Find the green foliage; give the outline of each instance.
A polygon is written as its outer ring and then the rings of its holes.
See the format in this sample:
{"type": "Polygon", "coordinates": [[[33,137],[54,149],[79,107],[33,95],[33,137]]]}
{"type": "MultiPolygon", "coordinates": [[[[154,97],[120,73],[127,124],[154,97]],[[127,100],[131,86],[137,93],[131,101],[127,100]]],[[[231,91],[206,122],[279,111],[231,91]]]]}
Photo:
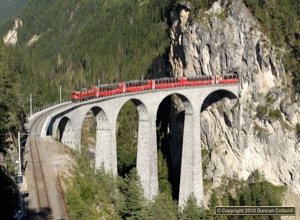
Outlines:
{"type": "Polygon", "coordinates": [[[118,116],[117,123],[118,123],[117,132],[117,146],[118,168],[118,173],[124,177],[132,168],[136,166],[137,145],[138,117],[139,117],[135,106],[132,102],[127,102],[122,108],[118,116]]]}
{"type": "Polygon", "coordinates": [[[169,173],[168,169],[167,160],[163,158],[163,155],[160,149],[158,152],[158,172],[159,190],[162,194],[163,192],[171,195],[172,193],[172,188],[170,183],[168,179],[169,177],[169,173]]]}
{"type": "Polygon", "coordinates": [[[193,194],[192,196],[191,194],[188,199],[185,206],[182,211],[182,212],[179,213],[179,219],[182,220],[199,219],[206,219],[202,217],[206,217],[206,213],[204,212],[203,208],[201,208],[197,205],[197,201],[193,194]]]}
{"type": "Polygon", "coordinates": [[[211,219],[215,219],[214,215],[215,211],[215,207],[218,206],[219,206],[219,199],[216,191],[213,191],[210,197],[208,204],[208,215],[211,219]]]}
{"type": "MultiPolygon", "coordinates": [[[[289,125],[284,121],[284,118],[282,114],[280,109],[272,109],[270,105],[268,104],[267,106],[259,105],[258,105],[256,109],[257,113],[257,117],[258,116],[260,120],[267,120],[273,122],[279,120],[283,127],[284,127],[288,129],[291,129],[289,125]]],[[[260,127],[259,125],[255,124],[254,129],[256,131],[258,131],[258,134],[264,135],[268,133],[266,129],[260,127]]],[[[268,96],[269,98],[267,101],[271,99],[273,100],[274,99],[269,97],[271,96],[268,96]]]]}
{"type": "Polygon", "coordinates": [[[18,80],[19,74],[18,66],[16,60],[16,55],[12,53],[8,50],[0,43],[0,94],[1,92],[0,101],[0,152],[5,153],[10,143],[7,142],[7,138],[10,136],[14,136],[19,128],[20,124],[20,119],[21,109],[19,105],[18,94],[19,94],[18,90],[20,85],[18,80]]]}
{"type": "Polygon", "coordinates": [[[266,107],[267,106],[258,105],[256,109],[256,111],[257,111],[259,116],[261,117],[266,116],[268,111],[266,107]]]}
{"type": "Polygon", "coordinates": [[[278,109],[274,110],[270,109],[268,114],[268,118],[272,120],[280,120],[282,119],[282,115],[280,110],[278,109]]]}
{"type": "MultiPolygon", "coordinates": [[[[188,200],[184,208],[178,212],[177,203],[173,200],[170,192],[162,192],[155,198],[154,202],[146,202],[143,196],[143,193],[139,177],[135,168],[125,175],[125,178],[119,177],[117,182],[113,175],[106,172],[102,167],[95,174],[91,167],[87,161],[88,157],[83,148],[83,153],[84,157],[77,157],[78,166],[75,172],[74,181],[69,187],[66,193],[67,203],[71,219],[96,219],[100,216],[106,219],[147,219],[151,220],[200,219],[233,219],[228,217],[214,215],[216,205],[217,206],[280,206],[286,187],[280,186],[275,186],[269,183],[256,169],[252,174],[247,181],[233,179],[229,180],[224,179],[224,184],[213,190],[208,203],[208,209],[206,210],[198,206],[195,197],[191,195],[188,200]]],[[[250,216],[243,216],[239,219],[255,219],[250,216]]],[[[273,216],[269,219],[279,219],[273,216]]]]}
{"type": "Polygon", "coordinates": [[[130,172],[130,173],[125,176],[123,184],[121,184],[120,189],[121,193],[124,195],[125,199],[124,205],[122,209],[121,210],[121,214],[123,218],[130,219],[140,219],[145,201],[143,194],[142,188],[141,186],[139,177],[135,168],[133,168],[130,172]]]}
{"type": "Polygon", "coordinates": [[[69,185],[68,189],[65,194],[69,213],[71,219],[97,219],[97,216],[101,215],[107,219],[118,219],[118,205],[116,201],[119,196],[117,190],[116,192],[117,185],[116,181],[112,175],[105,172],[102,168],[98,170],[95,175],[94,169],[89,164],[89,159],[88,155],[89,153],[84,147],[82,150],[82,156],[76,154],[77,164],[78,164],[77,168],[73,172],[73,182],[69,185]]]}
{"type": "MultiPolygon", "coordinates": [[[[20,59],[23,64],[23,85],[31,84],[31,87],[22,87],[24,96],[28,97],[29,93],[33,93],[33,108],[39,107],[48,102],[57,101],[59,96],[59,84],[63,89],[63,98],[69,98],[71,90],[80,87],[86,87],[92,84],[96,84],[98,79],[103,83],[109,83],[115,81],[124,81],[141,78],[146,76],[153,60],[158,54],[163,54],[169,45],[168,32],[166,24],[167,12],[172,7],[171,0],[159,1],[155,0],[145,1],[96,1],[92,0],[68,1],[63,2],[56,0],[52,1],[42,0],[38,1],[32,0],[27,4],[18,17],[23,21],[23,27],[18,30],[18,44],[16,48],[21,55],[20,59]],[[38,40],[29,46],[27,45],[34,35],[39,36],[38,40]]],[[[5,24],[0,29],[0,33],[7,33],[12,27],[5,24]]]]}
{"type": "MultiPolygon", "coordinates": [[[[250,177],[248,181],[234,180],[228,180],[228,182],[214,190],[211,196],[209,203],[209,208],[208,213],[212,214],[215,206],[219,204],[218,201],[221,201],[221,206],[281,206],[282,202],[283,196],[286,190],[286,186],[274,186],[269,182],[265,180],[264,176],[260,174],[258,170],[255,170],[250,177]]],[[[258,216],[254,217],[252,216],[242,216],[238,219],[266,219],[258,216]]],[[[280,219],[280,217],[276,216],[269,216],[268,219],[280,219]]],[[[220,218],[215,216],[216,220],[220,218]]]]}
{"type": "Polygon", "coordinates": [[[171,194],[166,193],[162,192],[164,193],[161,193],[156,197],[154,202],[151,206],[150,215],[148,219],[155,220],[176,220],[177,218],[177,212],[178,208],[176,203],[177,202],[173,201],[171,194]]]}
{"type": "Polygon", "coordinates": [[[18,190],[11,176],[14,175],[14,163],[11,162],[10,154],[7,154],[8,148],[13,149],[13,142],[16,138],[16,134],[20,127],[20,119],[22,115],[22,110],[19,104],[19,78],[19,66],[17,61],[16,63],[16,54],[6,48],[0,42],[0,94],[1,92],[0,101],[0,153],[4,154],[7,164],[7,170],[0,165],[0,193],[1,197],[0,208],[0,216],[4,219],[10,219],[14,214],[14,210],[18,209],[18,190]]]}
{"type": "Polygon", "coordinates": [[[1,23],[16,15],[22,7],[26,4],[27,0],[0,0],[0,6],[1,4],[0,11],[0,23],[1,23]]]}
{"type": "Polygon", "coordinates": [[[84,204],[80,196],[79,190],[74,187],[74,188],[69,189],[66,194],[66,196],[68,207],[69,215],[70,219],[83,219],[84,212],[85,212],[84,208],[84,204]]]}
{"type": "Polygon", "coordinates": [[[296,131],[299,135],[300,131],[300,123],[297,123],[296,127],[296,131]]]}

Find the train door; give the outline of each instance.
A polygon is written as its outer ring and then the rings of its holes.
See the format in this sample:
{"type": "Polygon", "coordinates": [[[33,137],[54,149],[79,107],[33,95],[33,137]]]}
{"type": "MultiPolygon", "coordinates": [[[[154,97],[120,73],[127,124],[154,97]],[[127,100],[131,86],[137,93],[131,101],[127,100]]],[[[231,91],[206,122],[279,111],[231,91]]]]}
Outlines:
{"type": "Polygon", "coordinates": [[[151,85],[152,83],[152,90],[155,89],[155,80],[150,80],[152,81],[151,85]]]}
{"type": "Polygon", "coordinates": [[[125,83],[121,83],[122,88],[122,92],[125,93],[126,91],[126,84],[125,83]]]}
{"type": "Polygon", "coordinates": [[[214,79],[215,82],[213,83],[217,84],[219,83],[219,81],[220,77],[218,76],[216,76],[214,77],[215,81],[214,79]]]}

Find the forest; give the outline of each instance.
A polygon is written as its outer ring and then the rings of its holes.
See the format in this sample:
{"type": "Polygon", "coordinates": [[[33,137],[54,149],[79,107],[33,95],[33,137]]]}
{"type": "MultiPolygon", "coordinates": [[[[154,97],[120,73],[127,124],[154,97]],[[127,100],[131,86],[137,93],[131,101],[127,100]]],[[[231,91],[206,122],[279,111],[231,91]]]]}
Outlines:
{"type": "MultiPolygon", "coordinates": [[[[14,18],[21,18],[23,25],[18,31],[18,41],[16,46],[0,44],[0,89],[2,93],[0,100],[0,146],[1,158],[8,166],[8,175],[14,175],[10,164],[9,152],[15,147],[17,130],[22,130],[24,121],[29,111],[29,94],[33,95],[33,107],[37,108],[59,99],[59,86],[62,86],[64,99],[68,99],[71,91],[76,88],[85,87],[98,82],[105,83],[171,75],[168,64],[170,20],[169,13],[177,8],[180,0],[120,0],[116,1],[98,0],[71,0],[65,1],[30,0],[18,2],[18,7],[1,19],[0,33],[3,37],[14,25],[14,18]],[[37,37],[38,41],[31,41],[33,36],[37,37]]],[[[194,198],[191,197],[185,208],[178,212],[176,201],[172,195],[172,184],[169,176],[167,156],[162,153],[165,149],[158,149],[160,180],[160,194],[153,203],[149,204],[143,199],[135,166],[136,136],[134,132],[119,132],[118,149],[124,157],[118,158],[119,179],[115,179],[101,169],[95,176],[92,167],[87,167],[79,162],[87,160],[84,153],[78,163],[83,166],[78,172],[78,181],[66,192],[71,219],[95,219],[99,212],[81,210],[90,210],[95,201],[101,201],[101,213],[112,219],[195,219],[224,219],[224,217],[213,216],[211,208],[218,204],[227,205],[279,205],[284,189],[275,187],[265,180],[262,175],[254,171],[252,183],[234,180],[227,180],[227,185],[212,192],[208,208],[196,206],[194,198]],[[80,173],[84,173],[90,184],[86,185],[80,173]],[[234,196],[230,191],[237,191],[234,196]]],[[[261,29],[272,41],[274,45],[284,49],[284,61],[286,72],[292,79],[295,93],[300,93],[300,2],[296,0],[243,0],[259,23],[261,29]]],[[[213,0],[198,1],[190,0],[191,6],[190,22],[213,4],[213,0]]],[[[120,126],[130,122],[135,130],[136,112],[130,103],[125,108],[119,118],[120,126]]],[[[0,194],[8,198],[16,196],[16,189],[12,187],[6,188],[1,186],[5,191],[0,194]]],[[[13,200],[8,209],[1,198],[0,209],[13,212],[17,202],[13,200]]],[[[12,181],[5,175],[1,174],[0,184],[12,181]]]]}
{"type": "Polygon", "coordinates": [[[3,22],[7,21],[9,19],[14,17],[22,8],[22,7],[26,4],[27,0],[0,0],[0,6],[1,4],[0,11],[0,24],[3,22]]]}

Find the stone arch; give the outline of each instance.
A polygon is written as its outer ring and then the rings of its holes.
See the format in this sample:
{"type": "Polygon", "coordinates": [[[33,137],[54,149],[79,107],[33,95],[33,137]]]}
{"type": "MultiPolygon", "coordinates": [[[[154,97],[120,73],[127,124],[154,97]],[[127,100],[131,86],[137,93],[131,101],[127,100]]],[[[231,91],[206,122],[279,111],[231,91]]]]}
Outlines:
{"type": "Polygon", "coordinates": [[[236,94],[229,90],[224,89],[221,89],[214,91],[207,95],[201,104],[201,112],[202,112],[214,103],[220,101],[225,97],[231,100],[233,100],[237,101],[238,98],[236,94]]]}
{"type": "MultiPolygon", "coordinates": [[[[115,168],[112,167],[111,164],[113,154],[111,153],[112,149],[112,130],[111,123],[109,119],[109,116],[101,106],[95,105],[94,106],[90,106],[85,112],[84,116],[86,116],[90,110],[92,112],[95,118],[96,126],[95,133],[96,131],[96,137],[95,162],[95,168],[96,170],[100,168],[102,166],[108,171],[113,171],[115,168]]],[[[80,130],[82,128],[84,120],[84,118],[81,122],[80,130]]]]}
{"type": "Polygon", "coordinates": [[[189,138],[193,138],[190,134],[186,134],[186,131],[191,131],[193,134],[193,124],[192,126],[194,113],[192,103],[187,96],[177,92],[173,92],[164,97],[161,101],[158,107],[157,114],[157,126],[156,124],[158,130],[157,137],[159,140],[159,136],[164,137],[158,141],[159,146],[164,158],[167,159],[168,169],[169,173],[168,178],[171,182],[172,191],[173,199],[177,200],[179,199],[181,179],[182,161],[182,156],[184,149],[190,147],[186,144],[192,140],[184,140],[184,135],[189,138]],[[190,128],[188,129],[188,125],[190,128]]]}
{"type": "Polygon", "coordinates": [[[143,188],[145,198],[151,200],[157,195],[158,191],[158,184],[157,161],[156,138],[156,122],[155,118],[154,111],[156,104],[149,99],[140,99],[129,97],[129,99],[124,99],[121,105],[122,106],[129,101],[133,102],[136,107],[138,114],[138,132],[137,149],[136,166],[138,174],[140,177],[141,184],[143,188]]]}
{"type": "MultiPolygon", "coordinates": [[[[110,127],[108,121],[107,116],[103,109],[97,105],[87,105],[84,110],[82,114],[83,115],[77,116],[79,120],[79,136],[81,149],[83,147],[85,147],[86,152],[87,150],[89,154],[89,159],[92,166],[95,166],[96,155],[97,149],[97,135],[99,138],[99,129],[100,131],[102,126],[103,127],[110,129],[110,127]]],[[[98,144],[102,142],[98,140],[98,144]]]]}
{"type": "MultiPolygon", "coordinates": [[[[218,144],[215,140],[217,139],[222,140],[223,136],[227,136],[226,132],[222,128],[220,133],[216,134],[216,126],[220,126],[224,117],[224,122],[227,127],[232,127],[231,123],[239,123],[239,118],[233,118],[233,107],[238,101],[238,89],[227,86],[220,89],[217,89],[211,92],[206,96],[205,96],[203,100],[200,104],[201,118],[201,148],[203,153],[202,157],[203,165],[202,163],[204,174],[203,178],[208,174],[208,177],[211,173],[209,174],[207,173],[207,169],[210,160],[208,160],[209,156],[218,144]],[[215,109],[214,103],[220,102],[220,100],[224,104],[232,103],[226,108],[218,108],[211,111],[211,114],[213,114],[213,118],[207,118],[207,113],[210,113],[204,111],[211,106],[215,109]],[[218,116],[219,112],[221,117],[218,116]]],[[[224,155],[226,155],[228,151],[224,151],[224,155]]],[[[217,151],[220,151],[219,147],[217,151]]]]}
{"type": "Polygon", "coordinates": [[[117,158],[118,174],[123,177],[130,172],[133,167],[137,167],[138,155],[138,146],[141,141],[141,131],[148,128],[141,126],[149,121],[148,110],[143,102],[137,99],[124,99],[120,104],[120,106],[117,112],[116,125],[116,136],[117,154],[117,158]]]}
{"type": "Polygon", "coordinates": [[[73,149],[79,150],[78,140],[76,138],[77,134],[76,129],[76,127],[74,127],[74,123],[70,117],[66,116],[65,116],[61,118],[58,123],[56,133],[57,131],[59,132],[59,136],[58,138],[60,142],[72,148],[73,149]]]}
{"type": "Polygon", "coordinates": [[[132,103],[133,102],[137,109],[139,116],[139,120],[149,120],[148,112],[147,108],[143,102],[137,99],[131,99],[132,103]]]}
{"type": "MultiPolygon", "coordinates": [[[[88,109],[84,114],[83,113],[84,117],[88,114],[89,111],[93,111],[92,112],[96,119],[97,126],[96,131],[100,131],[102,130],[109,131],[111,126],[110,122],[109,121],[107,113],[101,107],[97,106],[93,106],[89,108],[88,109]]],[[[84,120],[81,121],[81,126],[80,126],[81,128],[84,120]]]]}

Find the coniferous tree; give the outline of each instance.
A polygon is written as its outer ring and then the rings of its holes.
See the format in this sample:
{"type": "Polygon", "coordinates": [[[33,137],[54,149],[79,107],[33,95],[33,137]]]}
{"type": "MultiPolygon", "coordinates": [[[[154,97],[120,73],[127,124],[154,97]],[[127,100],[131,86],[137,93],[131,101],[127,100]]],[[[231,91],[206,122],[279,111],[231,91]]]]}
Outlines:
{"type": "Polygon", "coordinates": [[[14,63],[15,59],[14,55],[8,50],[6,50],[4,46],[0,43],[0,94],[1,92],[0,101],[0,152],[5,153],[7,148],[8,148],[10,143],[6,142],[8,137],[14,137],[14,136],[19,128],[19,124],[20,124],[18,116],[20,111],[18,96],[19,83],[17,79],[18,70],[16,69],[17,63],[14,63]]]}
{"type": "Polygon", "coordinates": [[[215,207],[219,205],[219,199],[215,190],[214,189],[211,195],[209,200],[208,205],[209,210],[208,211],[208,217],[211,219],[217,219],[215,215],[214,216],[215,211],[215,207]]]}
{"type": "Polygon", "coordinates": [[[142,187],[141,186],[140,179],[135,168],[134,168],[125,176],[124,180],[124,184],[122,188],[121,189],[122,194],[125,196],[125,200],[124,205],[121,211],[121,215],[122,215],[124,219],[139,219],[140,215],[145,203],[143,195],[142,187]]]}
{"type": "Polygon", "coordinates": [[[200,219],[204,219],[205,214],[202,210],[197,204],[197,201],[194,195],[191,195],[186,202],[186,203],[182,211],[179,216],[180,216],[179,219],[182,220],[187,220],[200,219]]]}
{"type": "Polygon", "coordinates": [[[176,203],[177,202],[173,201],[171,194],[163,192],[164,193],[161,193],[156,197],[154,202],[151,206],[150,215],[149,220],[177,220],[177,212],[178,208],[176,203]]]}

